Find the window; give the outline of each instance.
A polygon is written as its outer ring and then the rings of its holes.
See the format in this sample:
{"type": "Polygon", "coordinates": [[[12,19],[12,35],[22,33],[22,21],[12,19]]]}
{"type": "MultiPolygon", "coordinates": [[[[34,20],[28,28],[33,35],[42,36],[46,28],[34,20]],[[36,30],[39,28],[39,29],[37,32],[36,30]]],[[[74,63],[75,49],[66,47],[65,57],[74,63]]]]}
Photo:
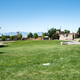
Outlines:
{"type": "Polygon", "coordinates": [[[68,37],[68,34],[66,34],[66,37],[68,37]]]}
{"type": "Polygon", "coordinates": [[[68,34],[65,34],[64,37],[68,37],[68,34]]]}

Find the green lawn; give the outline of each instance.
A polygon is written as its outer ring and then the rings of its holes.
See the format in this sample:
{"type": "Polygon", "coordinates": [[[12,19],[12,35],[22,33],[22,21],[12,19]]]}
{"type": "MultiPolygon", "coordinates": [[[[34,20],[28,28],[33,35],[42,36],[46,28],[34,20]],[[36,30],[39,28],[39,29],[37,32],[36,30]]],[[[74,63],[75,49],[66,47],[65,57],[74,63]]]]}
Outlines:
{"type": "Polygon", "coordinates": [[[30,41],[26,40],[28,41],[18,41],[14,42],[6,43],[4,47],[0,47],[0,80],[80,80],[80,45],[60,45],[60,42],[62,41],[56,41],[52,40],[46,41],[37,41],[33,40],[35,41],[29,40],[30,41]],[[51,64],[46,66],[42,65],[44,63],[49,63],[51,64]]]}

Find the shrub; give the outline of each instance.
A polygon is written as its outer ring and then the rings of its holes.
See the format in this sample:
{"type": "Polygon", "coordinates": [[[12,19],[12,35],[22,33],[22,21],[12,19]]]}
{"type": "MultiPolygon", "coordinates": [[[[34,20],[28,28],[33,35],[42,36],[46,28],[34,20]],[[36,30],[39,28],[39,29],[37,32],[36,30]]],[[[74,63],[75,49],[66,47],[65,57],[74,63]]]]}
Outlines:
{"type": "Polygon", "coordinates": [[[80,42],[80,40],[77,41],[80,42]]]}

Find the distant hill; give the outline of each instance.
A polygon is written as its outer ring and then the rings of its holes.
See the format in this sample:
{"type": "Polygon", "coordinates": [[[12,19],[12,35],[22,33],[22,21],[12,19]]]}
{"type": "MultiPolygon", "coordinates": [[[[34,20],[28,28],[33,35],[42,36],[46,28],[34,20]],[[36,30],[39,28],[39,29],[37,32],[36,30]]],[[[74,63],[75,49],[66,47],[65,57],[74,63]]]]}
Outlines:
{"type": "MultiPolygon", "coordinates": [[[[0,33],[0,37],[2,34],[4,35],[8,35],[12,36],[13,35],[17,35],[17,33],[15,32],[7,32],[9,33],[0,33]]],[[[24,37],[28,37],[26,36],[30,33],[28,32],[20,32],[23,36],[24,37]]],[[[39,35],[37,36],[42,36],[42,32],[35,32],[39,35]]],[[[34,34],[34,33],[33,32],[33,34],[34,34]]]]}

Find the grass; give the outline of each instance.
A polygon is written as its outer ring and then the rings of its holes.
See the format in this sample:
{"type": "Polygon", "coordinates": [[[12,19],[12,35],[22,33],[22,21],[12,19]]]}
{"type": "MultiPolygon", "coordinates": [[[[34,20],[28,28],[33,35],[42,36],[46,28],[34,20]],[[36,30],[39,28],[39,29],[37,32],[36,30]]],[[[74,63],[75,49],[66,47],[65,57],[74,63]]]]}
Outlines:
{"type": "Polygon", "coordinates": [[[33,40],[35,41],[28,40],[30,41],[26,40],[28,41],[18,41],[14,42],[6,43],[4,47],[0,47],[0,80],[80,80],[80,45],[60,45],[60,42],[62,41],[56,41],[52,40],[48,41],[37,41],[33,40]],[[46,66],[41,65],[45,63],[50,63],[50,65],[46,66]]]}
{"type": "Polygon", "coordinates": [[[80,39],[80,37],[78,38],[76,39],[80,39]]]}

